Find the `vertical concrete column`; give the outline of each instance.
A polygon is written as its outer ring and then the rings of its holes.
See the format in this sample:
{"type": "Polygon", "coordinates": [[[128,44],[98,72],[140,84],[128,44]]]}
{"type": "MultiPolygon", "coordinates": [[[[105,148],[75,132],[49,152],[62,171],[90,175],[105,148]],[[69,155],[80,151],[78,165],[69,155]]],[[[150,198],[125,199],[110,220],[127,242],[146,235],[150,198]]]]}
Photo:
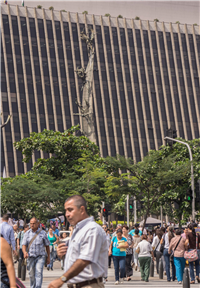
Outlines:
{"type": "MultiPolygon", "coordinates": [[[[49,122],[47,104],[45,87],[45,83],[43,69],[42,58],[40,41],[38,24],[37,17],[36,8],[34,8],[35,21],[36,35],[38,47],[39,61],[40,65],[41,79],[43,96],[44,102],[45,117],[46,123],[46,127],[48,131],[49,129],[49,122]]],[[[37,91],[36,82],[35,71],[33,70],[34,68],[34,61],[32,52],[32,48],[31,47],[30,53],[31,51],[32,70],[33,78],[33,82],[35,86],[34,88],[34,92],[37,91]]],[[[30,26],[29,28],[29,36],[30,34],[30,26]]],[[[39,100],[36,100],[37,102],[36,102],[38,106],[38,101],[39,100]]],[[[29,46],[32,47],[31,42],[29,46]]],[[[27,23],[28,21],[28,15],[27,17],[27,23]]],[[[31,41],[31,39],[29,40],[31,41]]],[[[36,99],[36,97],[34,98],[36,99]]]]}
{"type": "MultiPolygon", "coordinates": [[[[130,47],[128,33],[127,29],[126,20],[125,21],[125,29],[126,43],[127,47],[128,59],[130,71],[131,84],[133,96],[134,107],[136,122],[137,129],[138,135],[139,146],[140,150],[141,158],[143,158],[144,157],[143,152],[142,141],[140,127],[138,111],[136,96],[135,89],[135,85],[133,75],[133,69],[131,60],[130,47]]],[[[136,164],[136,150],[134,153],[133,159],[134,157],[134,161],[136,164]]]]}
{"type": "MultiPolygon", "coordinates": [[[[47,57],[49,70],[50,84],[51,88],[51,92],[53,108],[54,118],[55,130],[58,131],[57,115],[56,110],[55,96],[54,91],[53,77],[52,72],[51,62],[50,51],[48,38],[48,34],[46,20],[45,14],[45,10],[43,7],[43,17],[44,27],[45,37],[47,52],[47,57]]],[[[52,25],[53,27],[53,22],[52,25]]],[[[55,45],[54,46],[55,48],[55,45]]]]}
{"type": "Polygon", "coordinates": [[[186,85],[185,86],[186,93],[186,97],[188,109],[190,121],[191,126],[190,124],[191,129],[192,139],[195,139],[195,134],[193,125],[191,106],[189,99],[189,93],[187,83],[186,69],[185,67],[183,51],[181,35],[180,31],[180,27],[179,24],[177,24],[178,28],[178,34],[180,49],[181,59],[183,71],[184,81],[186,85]]]}
{"type": "MultiPolygon", "coordinates": [[[[62,13],[60,11],[60,21],[61,27],[62,41],[64,56],[65,70],[66,74],[67,84],[69,99],[70,112],[71,116],[71,121],[73,127],[74,125],[74,120],[73,109],[72,98],[70,86],[69,72],[68,69],[68,63],[66,49],[64,29],[63,21],[62,17],[62,13]]],[[[68,130],[71,127],[67,127],[68,130]]]]}
{"type": "Polygon", "coordinates": [[[170,21],[170,29],[172,44],[172,49],[174,60],[175,69],[176,75],[177,84],[179,99],[180,103],[181,113],[183,125],[184,133],[186,141],[188,139],[186,126],[186,122],[184,112],[184,110],[182,98],[180,84],[178,68],[177,63],[176,52],[175,48],[174,39],[172,23],[170,21]]]}
{"type": "Polygon", "coordinates": [[[137,44],[135,28],[134,21],[132,18],[132,25],[134,41],[135,54],[136,56],[136,61],[138,69],[138,78],[140,90],[141,99],[143,115],[144,119],[145,134],[146,134],[147,148],[148,152],[150,149],[150,144],[148,131],[148,127],[146,113],[144,100],[143,91],[141,76],[140,66],[139,59],[137,44]]]}
{"type": "MultiPolygon", "coordinates": [[[[83,53],[82,42],[80,36],[80,34],[81,30],[80,32],[79,22],[79,18],[78,13],[76,13],[77,23],[78,40],[79,41],[80,53],[81,62],[81,66],[84,67],[84,62],[83,53]]],[[[86,22],[86,18],[85,16],[85,20],[86,22]]],[[[86,23],[85,25],[87,26],[86,23]]]]}
{"type": "Polygon", "coordinates": [[[144,39],[142,23],[142,21],[140,21],[140,28],[141,38],[143,54],[144,62],[145,73],[147,85],[147,89],[148,93],[149,102],[151,117],[152,125],[153,129],[154,141],[155,145],[155,149],[158,150],[159,146],[158,147],[157,135],[155,123],[153,107],[152,99],[151,94],[151,90],[149,81],[148,68],[147,64],[146,55],[144,39]]]}
{"type": "Polygon", "coordinates": [[[147,21],[148,33],[149,39],[150,51],[152,66],[154,82],[156,97],[157,104],[158,110],[158,114],[160,121],[161,136],[163,141],[164,141],[165,134],[162,123],[162,115],[160,101],[159,97],[159,93],[157,83],[156,71],[155,67],[154,54],[152,43],[151,33],[149,23],[149,21],[147,21]]]}
{"type": "MultiPolygon", "coordinates": [[[[129,106],[130,108],[128,97],[128,93],[126,83],[126,78],[123,56],[122,46],[120,34],[120,31],[118,18],[116,19],[117,23],[117,30],[119,45],[120,56],[121,60],[121,64],[123,79],[124,88],[125,96],[126,105],[127,113],[127,118],[130,135],[130,137],[132,153],[134,156],[135,158],[135,149],[133,135],[133,131],[131,119],[130,110],[129,106]]],[[[124,31],[125,33],[126,25],[126,19],[125,17],[123,22],[124,26],[124,31]]],[[[125,143],[126,145],[126,140],[125,143]]],[[[128,158],[128,153],[127,156],[128,158]]],[[[134,160],[135,162],[135,159],[134,160]]]]}
{"type": "MultiPolygon", "coordinates": [[[[53,30],[54,44],[55,48],[56,62],[57,66],[58,80],[60,95],[60,99],[62,115],[63,125],[64,130],[66,130],[66,120],[65,116],[64,101],[63,96],[62,85],[60,69],[60,65],[58,51],[57,38],[55,28],[54,14],[52,9],[51,11],[52,13],[52,24],[53,30]]],[[[63,49],[65,47],[64,45],[63,49]]]]}
{"type": "MultiPolygon", "coordinates": [[[[198,106],[197,96],[195,84],[193,69],[192,64],[191,54],[189,40],[187,28],[187,26],[185,23],[185,30],[186,42],[188,54],[189,63],[191,76],[192,82],[192,86],[194,98],[194,102],[195,104],[194,109],[196,113],[197,118],[197,122],[199,134],[200,134],[200,118],[198,106]]],[[[194,121],[190,122],[193,123],[193,122],[194,121]]],[[[193,124],[192,126],[194,126],[193,124]]]]}
{"type": "Polygon", "coordinates": [[[165,87],[164,74],[162,62],[161,50],[160,47],[158,31],[157,26],[157,22],[154,22],[155,26],[156,40],[157,41],[158,55],[160,67],[161,78],[163,91],[165,106],[166,110],[167,122],[167,127],[170,128],[171,126],[169,111],[169,109],[167,99],[166,91],[165,87]]]}
{"type": "MultiPolygon", "coordinates": [[[[102,141],[101,136],[99,120],[99,116],[97,101],[96,96],[95,83],[93,78],[93,94],[94,104],[96,119],[97,132],[98,136],[99,147],[101,155],[103,155],[102,141]]],[[[95,36],[94,40],[95,50],[96,56],[98,52],[98,43],[96,33],[95,17],[96,16],[92,15],[93,26],[94,34],[94,38],[95,36]]]]}
{"type": "MultiPolygon", "coordinates": [[[[8,103],[9,107],[10,115],[13,115],[12,109],[11,95],[10,91],[10,87],[9,76],[7,59],[6,48],[4,31],[3,20],[1,16],[1,24],[2,40],[3,52],[5,67],[5,71],[7,87],[8,103]]],[[[12,143],[16,142],[15,141],[14,124],[13,116],[12,116],[10,120],[11,134],[12,139],[12,143]]],[[[14,159],[15,175],[18,175],[18,170],[17,159],[16,150],[13,145],[13,155],[14,159]]],[[[7,176],[9,176],[9,166],[6,168],[8,168],[6,172],[7,172],[7,176]]],[[[10,13],[9,4],[7,5],[8,9],[8,16],[10,13]]],[[[6,148],[5,152],[7,150],[6,148]]],[[[4,133],[6,134],[5,131],[4,133]]],[[[3,130],[5,130],[4,128],[3,130]]],[[[6,143],[6,140],[5,141],[6,143]]]]}
{"type": "MultiPolygon", "coordinates": [[[[10,11],[10,6],[8,6],[8,16],[10,29],[11,43],[13,59],[14,73],[16,89],[17,100],[18,112],[19,119],[19,123],[21,138],[22,140],[24,137],[23,125],[22,116],[21,106],[20,95],[18,79],[17,65],[16,60],[15,50],[14,37],[13,32],[12,21],[10,11]]],[[[25,163],[23,161],[24,171],[27,171],[27,168],[25,163]]],[[[34,155],[32,155],[33,160],[34,162],[34,155]]],[[[32,130],[31,128],[30,133],[32,130]]],[[[19,7],[17,6],[16,6],[17,8],[19,7]]],[[[30,126],[30,121],[29,124],[30,126]]]]}
{"type": "Polygon", "coordinates": [[[176,108],[174,95],[172,79],[170,65],[168,50],[167,45],[167,41],[166,37],[165,28],[164,22],[162,22],[163,30],[164,46],[165,46],[166,58],[167,68],[169,77],[170,89],[172,100],[172,102],[174,117],[176,125],[177,131],[178,133],[176,134],[180,137],[179,125],[178,124],[177,110],[176,108]]]}
{"type": "MultiPolygon", "coordinates": [[[[35,101],[35,105],[37,122],[38,131],[39,133],[41,132],[40,119],[40,113],[39,108],[37,91],[35,73],[35,68],[34,64],[33,53],[31,37],[30,24],[29,26],[28,10],[26,5],[25,10],[26,17],[27,33],[28,37],[29,49],[31,64],[31,69],[33,81],[33,88],[35,101]]],[[[17,11],[17,15],[19,30],[19,35],[20,39],[21,47],[23,47],[23,43],[21,25],[19,13],[19,8],[17,11]]],[[[24,49],[21,48],[22,62],[23,71],[26,71],[25,58],[24,53],[24,49]]],[[[28,96],[28,85],[26,75],[24,74],[25,91],[28,96]]],[[[40,151],[41,155],[41,158],[44,158],[44,154],[43,151],[40,151]]]]}
{"type": "MultiPolygon", "coordinates": [[[[69,11],[68,13],[69,29],[71,42],[72,56],[74,69],[75,71],[77,67],[76,66],[76,62],[74,48],[73,35],[72,31],[72,27],[70,13],[69,11]]],[[[78,77],[76,73],[74,71],[75,75],[75,81],[76,91],[77,95],[72,95],[72,98],[76,97],[79,104],[80,102],[79,88],[78,81],[78,77]]],[[[82,120],[80,115],[79,116],[79,123],[82,123],[82,120]]],[[[82,114],[81,113],[80,108],[78,106],[79,114],[82,114]]],[[[73,110],[73,107],[72,108],[73,110]]]]}
{"type": "MultiPolygon", "coordinates": [[[[4,154],[5,162],[6,176],[9,177],[9,171],[8,158],[8,154],[6,142],[6,134],[5,129],[4,127],[1,131],[3,132],[1,132],[2,134],[3,142],[4,154]]],[[[5,123],[4,118],[4,112],[2,111],[3,109],[3,105],[2,96],[1,94],[1,121],[2,125],[5,123]]],[[[7,96],[8,98],[8,95],[7,96]]],[[[4,167],[3,168],[4,170],[4,167]]]]}

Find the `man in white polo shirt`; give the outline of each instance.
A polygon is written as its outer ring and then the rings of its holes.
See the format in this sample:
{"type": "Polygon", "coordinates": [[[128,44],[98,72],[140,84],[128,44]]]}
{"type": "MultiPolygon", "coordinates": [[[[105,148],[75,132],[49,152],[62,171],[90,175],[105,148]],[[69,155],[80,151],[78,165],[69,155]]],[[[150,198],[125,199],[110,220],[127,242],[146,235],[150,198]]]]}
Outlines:
{"type": "Polygon", "coordinates": [[[64,283],[68,283],[68,288],[80,288],[85,286],[95,288],[104,287],[103,281],[103,277],[107,277],[108,261],[108,255],[106,234],[101,227],[95,222],[93,217],[89,217],[87,213],[87,205],[85,199],[79,195],[75,195],[68,198],[65,202],[66,217],[70,224],[74,227],[72,236],[69,241],[68,248],[64,242],[58,246],[57,253],[61,259],[66,253],[64,269],[65,273],[59,278],[53,281],[49,284],[48,288],[56,288],[61,287],[64,283]]]}

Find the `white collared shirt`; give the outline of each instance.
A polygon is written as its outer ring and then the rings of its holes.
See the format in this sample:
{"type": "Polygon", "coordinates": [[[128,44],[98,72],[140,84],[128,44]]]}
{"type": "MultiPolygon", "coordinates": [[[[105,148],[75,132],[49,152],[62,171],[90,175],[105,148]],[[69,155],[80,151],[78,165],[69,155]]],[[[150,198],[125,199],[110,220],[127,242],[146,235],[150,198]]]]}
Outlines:
{"type": "Polygon", "coordinates": [[[103,277],[107,277],[108,263],[108,253],[106,233],[103,231],[102,227],[95,222],[93,217],[89,217],[77,223],[73,231],[73,233],[69,241],[68,250],[65,259],[64,271],[67,272],[72,265],[79,259],[90,261],[91,263],[85,267],[83,271],[78,275],[71,279],[66,283],[71,284],[78,283],[96,278],[103,277]]]}

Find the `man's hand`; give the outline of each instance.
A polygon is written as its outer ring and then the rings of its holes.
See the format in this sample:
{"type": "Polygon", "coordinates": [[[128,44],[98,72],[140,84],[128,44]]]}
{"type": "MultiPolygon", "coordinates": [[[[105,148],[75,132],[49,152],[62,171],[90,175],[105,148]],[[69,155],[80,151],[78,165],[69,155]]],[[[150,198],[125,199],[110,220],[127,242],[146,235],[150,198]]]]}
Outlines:
{"type": "Polygon", "coordinates": [[[47,265],[50,264],[50,254],[47,258],[47,265]]]}
{"type": "Polygon", "coordinates": [[[26,251],[24,254],[24,258],[27,259],[28,257],[28,253],[26,251]]]}
{"type": "Polygon", "coordinates": [[[13,253],[16,257],[18,254],[16,250],[13,250],[13,253]]]}
{"type": "Polygon", "coordinates": [[[64,283],[63,282],[60,278],[57,279],[52,281],[48,286],[48,288],[57,288],[61,287],[64,283]]]}
{"type": "Polygon", "coordinates": [[[57,254],[59,258],[62,258],[65,254],[66,256],[66,254],[68,247],[68,245],[67,247],[65,243],[62,243],[58,245],[57,250],[57,254]]]}

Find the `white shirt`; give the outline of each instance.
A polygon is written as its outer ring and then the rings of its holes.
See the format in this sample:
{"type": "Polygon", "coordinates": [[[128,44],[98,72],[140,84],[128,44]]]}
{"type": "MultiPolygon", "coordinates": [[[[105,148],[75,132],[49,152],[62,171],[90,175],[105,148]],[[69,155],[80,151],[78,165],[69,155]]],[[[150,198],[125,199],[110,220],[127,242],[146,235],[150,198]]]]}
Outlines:
{"type": "Polygon", "coordinates": [[[94,279],[95,278],[103,277],[107,277],[108,263],[108,247],[107,241],[106,234],[103,230],[100,225],[95,222],[93,217],[89,217],[77,223],[73,231],[73,233],[69,241],[68,250],[65,258],[64,271],[68,271],[71,266],[79,259],[90,261],[91,263],[84,268],[78,275],[71,279],[66,283],[73,284],[94,279]]]}
{"type": "Polygon", "coordinates": [[[111,244],[110,234],[106,234],[107,242],[108,246],[108,250],[109,252],[110,242],[111,244]]]}
{"type": "Polygon", "coordinates": [[[160,251],[160,244],[158,244],[160,241],[158,237],[159,236],[155,236],[153,240],[152,247],[153,248],[155,249],[156,247],[156,251],[160,251]]]}
{"type": "Polygon", "coordinates": [[[169,249],[169,238],[168,233],[165,234],[161,237],[163,238],[165,243],[164,246],[165,249],[169,249]]]}
{"type": "Polygon", "coordinates": [[[20,226],[24,226],[24,222],[21,218],[21,220],[19,220],[19,224],[20,226]]]}
{"type": "Polygon", "coordinates": [[[140,249],[140,251],[138,257],[151,257],[151,253],[150,253],[152,250],[151,244],[146,240],[142,240],[138,245],[136,248],[136,251],[139,247],[140,249]]]}

